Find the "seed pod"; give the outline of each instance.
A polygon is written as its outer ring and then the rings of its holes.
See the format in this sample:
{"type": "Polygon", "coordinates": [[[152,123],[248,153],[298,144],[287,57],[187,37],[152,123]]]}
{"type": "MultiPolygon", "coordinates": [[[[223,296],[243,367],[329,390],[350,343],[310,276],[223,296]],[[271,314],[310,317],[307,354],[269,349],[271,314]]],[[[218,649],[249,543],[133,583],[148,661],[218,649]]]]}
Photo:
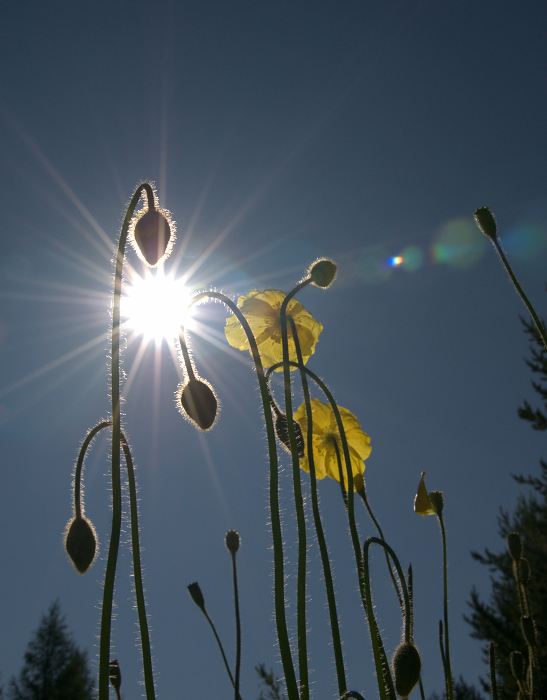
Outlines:
{"type": "Polygon", "coordinates": [[[137,252],[143,261],[147,263],[150,267],[154,267],[168,255],[171,236],[171,227],[168,219],[163,212],[158,209],[148,209],[137,221],[134,227],[134,239],[137,252]]]}
{"type": "Polygon", "coordinates": [[[395,685],[396,691],[404,700],[408,697],[419,680],[421,669],[421,660],[419,652],[414,643],[409,641],[404,641],[399,644],[394,653],[392,660],[392,666],[395,679],[395,685]]]}
{"type": "MultiPolygon", "coordinates": [[[[291,451],[290,437],[288,431],[287,415],[280,412],[275,421],[275,429],[277,436],[280,441],[289,452],[291,451]]],[[[296,446],[299,458],[303,458],[305,453],[303,435],[299,423],[293,419],[293,425],[294,429],[296,446]]]]}
{"type": "Polygon", "coordinates": [[[92,524],[86,518],[80,517],[75,517],[67,526],[65,537],[65,548],[70,558],[78,573],[82,574],[86,573],[94,562],[97,550],[97,538],[95,530],[92,524]]]}
{"type": "Polygon", "coordinates": [[[229,530],[226,534],[225,539],[225,543],[227,548],[231,554],[235,554],[239,549],[241,541],[238,533],[234,530],[229,530]]]}
{"type": "Polygon", "coordinates": [[[181,412],[201,430],[206,431],[212,427],[216,419],[218,404],[215,394],[209,383],[202,379],[197,379],[194,377],[186,382],[178,391],[179,405],[181,412]]]}
{"type": "Polygon", "coordinates": [[[337,265],[329,259],[322,258],[313,263],[308,273],[313,285],[322,288],[327,288],[331,285],[335,278],[337,273],[337,265]]]}
{"type": "Polygon", "coordinates": [[[488,207],[480,207],[474,213],[474,217],[477,224],[482,233],[492,239],[497,238],[497,225],[494,217],[488,207]]]}

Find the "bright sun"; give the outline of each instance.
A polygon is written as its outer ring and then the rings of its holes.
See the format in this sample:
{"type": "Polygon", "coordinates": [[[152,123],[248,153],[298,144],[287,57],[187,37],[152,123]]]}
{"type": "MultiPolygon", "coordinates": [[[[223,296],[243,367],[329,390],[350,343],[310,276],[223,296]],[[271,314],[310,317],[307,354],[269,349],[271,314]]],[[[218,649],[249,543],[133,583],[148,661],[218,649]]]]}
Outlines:
{"type": "Polygon", "coordinates": [[[129,284],[125,285],[121,308],[125,328],[130,332],[144,336],[146,340],[154,339],[158,341],[164,338],[168,340],[178,336],[181,324],[188,325],[189,315],[187,308],[189,293],[182,280],[176,280],[172,277],[164,275],[157,271],[155,275],[147,271],[144,278],[135,275],[129,284]]]}

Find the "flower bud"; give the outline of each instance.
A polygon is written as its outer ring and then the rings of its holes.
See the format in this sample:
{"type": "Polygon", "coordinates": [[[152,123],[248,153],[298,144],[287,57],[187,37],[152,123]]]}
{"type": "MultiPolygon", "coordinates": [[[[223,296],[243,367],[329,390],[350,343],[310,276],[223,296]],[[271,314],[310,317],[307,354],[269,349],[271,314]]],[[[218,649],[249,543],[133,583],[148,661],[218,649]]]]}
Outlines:
{"type": "Polygon", "coordinates": [[[95,559],[97,548],[97,538],[95,530],[92,524],[86,518],[80,517],[75,517],[68,523],[65,535],[65,548],[72,562],[78,573],[83,574],[87,572],[93,563],[95,559]]]}
{"type": "MultiPolygon", "coordinates": [[[[275,430],[279,440],[290,453],[291,450],[290,437],[289,437],[287,417],[285,413],[279,413],[275,422],[275,430]]],[[[304,445],[304,441],[300,425],[297,421],[293,420],[293,425],[297,450],[299,458],[303,458],[305,453],[304,445]]]]}
{"type": "Polygon", "coordinates": [[[155,267],[158,263],[167,257],[170,251],[171,228],[170,221],[160,209],[149,209],[141,215],[135,224],[133,234],[137,252],[143,261],[151,267],[155,267]]]}
{"type": "Polygon", "coordinates": [[[202,379],[197,379],[194,377],[186,382],[178,391],[179,409],[183,414],[201,430],[206,431],[212,427],[216,419],[218,403],[215,394],[208,382],[202,379]]]}
{"type": "Polygon", "coordinates": [[[109,677],[111,685],[113,686],[118,694],[121,686],[121,672],[117,658],[110,661],[109,672],[109,677]]]}
{"type": "Polygon", "coordinates": [[[516,679],[521,682],[525,680],[525,665],[524,658],[521,652],[517,651],[513,651],[510,655],[510,664],[512,673],[515,678],[516,679]]]}
{"type": "Polygon", "coordinates": [[[331,285],[335,278],[337,273],[337,265],[330,260],[325,258],[316,260],[310,268],[308,274],[311,279],[311,283],[316,286],[322,288],[327,288],[331,285]]]}
{"type": "Polygon", "coordinates": [[[507,535],[507,541],[508,549],[513,561],[517,561],[521,558],[522,554],[522,543],[520,535],[518,532],[512,532],[507,535]]]}
{"type": "Polygon", "coordinates": [[[494,216],[487,207],[480,207],[474,213],[474,217],[477,224],[482,233],[492,239],[497,238],[497,225],[494,216]]]}
{"type": "Polygon", "coordinates": [[[195,603],[200,609],[204,610],[205,606],[204,599],[202,592],[198,583],[194,582],[187,586],[189,592],[192,598],[195,603]]]}
{"type": "Polygon", "coordinates": [[[233,556],[239,549],[241,540],[239,535],[237,531],[233,530],[229,530],[226,534],[225,539],[225,543],[227,548],[233,556]]]}
{"type": "Polygon", "coordinates": [[[395,688],[397,693],[404,699],[408,697],[419,680],[421,669],[421,660],[419,652],[414,643],[409,641],[404,641],[399,644],[394,653],[392,660],[392,667],[395,680],[395,688]]]}

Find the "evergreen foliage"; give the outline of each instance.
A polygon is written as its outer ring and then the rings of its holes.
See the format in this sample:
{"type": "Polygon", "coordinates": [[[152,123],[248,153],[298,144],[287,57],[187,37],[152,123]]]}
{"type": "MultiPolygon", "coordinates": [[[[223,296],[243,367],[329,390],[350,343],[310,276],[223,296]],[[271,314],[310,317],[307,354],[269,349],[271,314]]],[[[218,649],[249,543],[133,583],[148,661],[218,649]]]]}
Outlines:
{"type": "Polygon", "coordinates": [[[37,630],[28,645],[24,658],[24,664],[17,679],[12,678],[7,693],[8,700],[93,700],[93,682],[88,666],[86,654],[77,647],[67,631],[67,626],[61,613],[58,600],[50,606],[48,613],[44,615],[37,630]]]}

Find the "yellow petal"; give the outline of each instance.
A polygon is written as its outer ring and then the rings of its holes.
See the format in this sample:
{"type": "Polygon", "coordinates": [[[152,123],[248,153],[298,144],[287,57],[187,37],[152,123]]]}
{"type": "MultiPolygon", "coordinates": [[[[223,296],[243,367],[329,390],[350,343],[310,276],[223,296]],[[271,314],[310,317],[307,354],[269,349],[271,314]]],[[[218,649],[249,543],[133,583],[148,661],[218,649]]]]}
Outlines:
{"type": "Polygon", "coordinates": [[[421,477],[414,503],[414,509],[416,513],[423,516],[436,514],[436,512],[433,508],[426,488],[424,478],[427,471],[422,471],[421,477]]]}

